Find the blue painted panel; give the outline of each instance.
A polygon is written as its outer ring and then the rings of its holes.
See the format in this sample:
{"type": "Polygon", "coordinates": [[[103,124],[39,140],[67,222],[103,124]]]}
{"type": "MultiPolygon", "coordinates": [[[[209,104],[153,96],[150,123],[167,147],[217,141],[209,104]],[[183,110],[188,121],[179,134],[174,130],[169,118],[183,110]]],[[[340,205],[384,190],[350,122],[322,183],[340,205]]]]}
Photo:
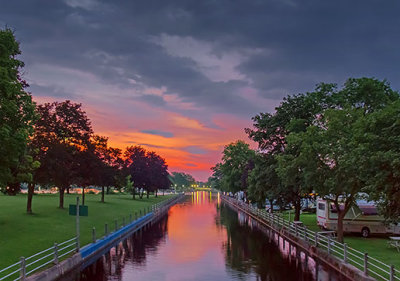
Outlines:
{"type": "Polygon", "coordinates": [[[131,223],[112,233],[106,237],[100,239],[94,243],[88,245],[84,247],[80,250],[81,257],[84,259],[105,246],[112,243],[114,240],[122,236],[130,231],[134,228],[141,225],[141,224],[152,216],[153,216],[153,213],[151,212],[131,223]]]}

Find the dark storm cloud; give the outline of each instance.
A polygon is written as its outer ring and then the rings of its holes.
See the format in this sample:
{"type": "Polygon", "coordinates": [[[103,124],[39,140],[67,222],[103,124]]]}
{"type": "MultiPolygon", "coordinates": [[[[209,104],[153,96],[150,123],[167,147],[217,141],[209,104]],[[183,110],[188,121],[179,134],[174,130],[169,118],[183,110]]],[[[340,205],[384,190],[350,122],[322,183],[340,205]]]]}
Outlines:
{"type": "MultiPolygon", "coordinates": [[[[342,82],[346,77],[371,76],[388,79],[398,89],[400,55],[398,51],[400,19],[398,15],[400,5],[399,1],[321,1],[317,0],[299,1],[194,1],[108,1],[101,2],[93,0],[45,1],[21,1],[4,1],[0,14],[1,21],[16,29],[17,38],[21,41],[25,61],[29,64],[55,64],[92,73],[107,83],[114,84],[122,88],[131,88],[141,90],[147,87],[166,88],[165,94],[176,94],[181,101],[193,103],[197,106],[220,112],[250,114],[262,110],[261,106],[242,95],[239,89],[250,86],[255,88],[260,96],[278,101],[283,95],[311,90],[317,82],[342,82]],[[213,81],[200,71],[195,61],[191,58],[173,56],[153,39],[163,35],[189,37],[212,44],[213,55],[220,56],[229,51],[243,53],[245,58],[236,68],[247,80],[233,79],[224,82],[213,81]]],[[[158,106],[166,106],[166,101],[162,97],[145,95],[137,98],[158,106]]]]}

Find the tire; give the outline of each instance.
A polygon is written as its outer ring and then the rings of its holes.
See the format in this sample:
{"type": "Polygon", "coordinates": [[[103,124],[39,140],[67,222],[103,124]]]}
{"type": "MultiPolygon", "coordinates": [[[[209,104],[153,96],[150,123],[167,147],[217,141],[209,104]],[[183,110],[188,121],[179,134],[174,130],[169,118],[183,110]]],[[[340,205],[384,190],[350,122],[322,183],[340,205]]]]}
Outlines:
{"type": "Polygon", "coordinates": [[[363,227],[361,231],[361,233],[362,237],[367,238],[369,237],[370,233],[370,229],[367,227],[363,227]]]}

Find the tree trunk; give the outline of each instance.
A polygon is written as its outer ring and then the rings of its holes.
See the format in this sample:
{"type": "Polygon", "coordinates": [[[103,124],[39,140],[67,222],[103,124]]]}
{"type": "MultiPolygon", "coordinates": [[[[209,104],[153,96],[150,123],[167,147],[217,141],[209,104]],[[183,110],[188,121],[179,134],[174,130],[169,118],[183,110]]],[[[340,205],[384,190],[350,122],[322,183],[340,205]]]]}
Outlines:
{"type": "Polygon", "coordinates": [[[157,199],[157,190],[155,190],[155,196],[157,199]]]}
{"type": "Polygon", "coordinates": [[[66,192],[67,190],[67,194],[70,194],[70,187],[67,187],[66,192]]]}
{"type": "Polygon", "coordinates": [[[27,212],[28,214],[32,214],[32,200],[34,192],[34,186],[36,186],[32,183],[29,183],[28,185],[28,189],[27,206],[27,212]]]}
{"type": "Polygon", "coordinates": [[[296,198],[295,204],[295,208],[294,221],[299,221],[300,219],[300,211],[301,207],[300,200],[299,197],[297,200],[296,198]]]}
{"type": "Polygon", "coordinates": [[[85,205],[85,187],[82,187],[82,205],[85,205]]]}
{"type": "Polygon", "coordinates": [[[146,194],[147,192],[147,200],[149,197],[149,190],[147,190],[146,194]]]}
{"type": "Polygon", "coordinates": [[[139,198],[142,199],[143,197],[143,193],[144,191],[143,190],[139,190],[139,198]]]}
{"type": "Polygon", "coordinates": [[[273,200],[269,200],[270,204],[270,213],[273,213],[273,200]]]}
{"type": "Polygon", "coordinates": [[[107,187],[106,189],[106,193],[109,194],[110,194],[110,187],[107,187]]]}
{"type": "Polygon", "coordinates": [[[164,188],[162,191],[162,195],[164,196],[164,188]]]}
{"type": "Polygon", "coordinates": [[[59,208],[62,209],[64,208],[64,193],[65,189],[66,188],[63,187],[59,188],[59,208]]]}
{"type": "Polygon", "coordinates": [[[345,212],[343,211],[339,211],[338,209],[338,213],[337,230],[337,241],[341,243],[343,243],[344,239],[343,228],[343,221],[345,214],[345,212]]]}
{"type": "Polygon", "coordinates": [[[105,189],[103,185],[102,187],[101,202],[104,203],[105,191],[105,189]]]}

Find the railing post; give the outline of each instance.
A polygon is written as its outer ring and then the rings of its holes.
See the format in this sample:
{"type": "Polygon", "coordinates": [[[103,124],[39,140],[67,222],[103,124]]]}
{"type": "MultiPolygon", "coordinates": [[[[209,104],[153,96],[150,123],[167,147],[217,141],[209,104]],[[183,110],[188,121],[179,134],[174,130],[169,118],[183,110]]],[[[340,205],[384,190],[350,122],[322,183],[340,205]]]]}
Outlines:
{"type": "Polygon", "coordinates": [[[119,230],[118,229],[118,223],[116,219],[115,221],[115,231],[119,230]]]}
{"type": "Polygon", "coordinates": [[[21,257],[20,260],[20,280],[25,280],[26,278],[26,262],[24,257],[21,257]]]}
{"type": "Polygon", "coordinates": [[[95,243],[96,241],[96,232],[95,227],[93,227],[92,232],[92,242],[95,243]]]}
{"type": "Polygon", "coordinates": [[[390,265],[390,281],[395,281],[395,270],[393,265],[390,265]]]}
{"type": "Polygon", "coordinates": [[[295,224],[295,232],[296,238],[298,235],[298,226],[299,225],[295,224]]]}
{"type": "Polygon", "coordinates": [[[304,236],[305,242],[308,242],[307,228],[308,227],[304,226],[304,236]]]}
{"type": "Polygon", "coordinates": [[[364,253],[364,271],[365,275],[368,275],[368,253],[364,253]]]}
{"type": "Polygon", "coordinates": [[[108,225],[106,222],[105,227],[105,236],[109,235],[108,234],[108,225]]]}
{"type": "Polygon", "coordinates": [[[344,243],[343,248],[344,263],[347,263],[347,245],[348,244],[344,243]]]}
{"type": "Polygon", "coordinates": [[[58,264],[59,260],[58,262],[58,244],[56,243],[54,243],[54,249],[53,247],[54,251],[54,257],[53,262],[54,264],[58,264]]]}
{"type": "Polygon", "coordinates": [[[79,212],[79,195],[76,200],[76,243],[76,247],[78,253],[80,249],[80,231],[79,212]]]}
{"type": "Polygon", "coordinates": [[[315,232],[315,247],[318,247],[318,232],[315,232]]]}
{"type": "Polygon", "coordinates": [[[330,254],[331,250],[331,238],[332,237],[328,236],[328,254],[330,254]]]}

